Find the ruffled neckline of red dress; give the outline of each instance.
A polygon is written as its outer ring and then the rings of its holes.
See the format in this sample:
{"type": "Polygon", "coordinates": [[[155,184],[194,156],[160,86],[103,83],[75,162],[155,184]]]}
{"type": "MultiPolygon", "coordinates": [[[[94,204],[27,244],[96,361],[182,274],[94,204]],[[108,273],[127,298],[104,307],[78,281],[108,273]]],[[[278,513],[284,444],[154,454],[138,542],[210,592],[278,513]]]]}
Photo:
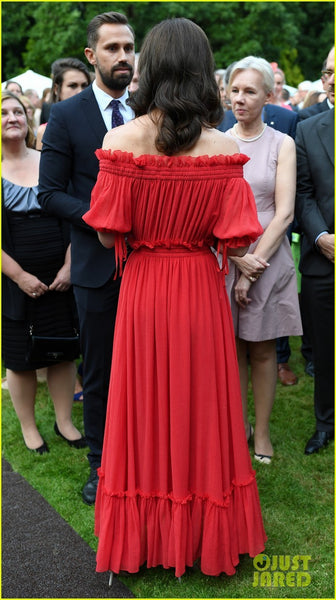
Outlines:
{"type": "Polygon", "coordinates": [[[242,153],[238,153],[231,155],[222,155],[222,154],[210,156],[209,155],[193,156],[186,155],[180,156],[172,156],[145,154],[138,156],[134,156],[133,152],[117,150],[111,151],[112,150],[97,149],[96,153],[97,159],[109,159],[113,161],[123,162],[129,164],[134,164],[138,166],[179,167],[191,166],[195,167],[221,165],[242,165],[250,160],[248,156],[242,153]]]}

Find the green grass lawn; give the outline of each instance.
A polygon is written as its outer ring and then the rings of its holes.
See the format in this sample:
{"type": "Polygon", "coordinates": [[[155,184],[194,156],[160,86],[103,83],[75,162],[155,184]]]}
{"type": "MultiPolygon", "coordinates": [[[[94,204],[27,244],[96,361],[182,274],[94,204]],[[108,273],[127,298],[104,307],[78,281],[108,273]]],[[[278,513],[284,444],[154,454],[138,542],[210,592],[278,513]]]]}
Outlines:
{"type": "MultiPolygon", "coordinates": [[[[286,389],[278,383],[275,403],[271,421],[271,430],[275,456],[270,466],[255,464],[265,527],[268,538],[265,555],[273,562],[266,575],[254,567],[252,559],[247,556],[242,557],[235,576],[208,577],[198,572],[187,573],[180,584],[174,576],[173,570],[151,569],[143,573],[122,579],[138,598],[334,598],[334,443],[316,455],[305,456],[303,451],[306,442],[314,431],[313,398],[313,379],[304,373],[304,362],[299,351],[300,339],[291,339],[292,355],[290,363],[299,377],[298,385],[286,389]],[[294,570],[293,558],[298,556],[311,558],[298,559],[299,568],[294,570]],[[308,567],[302,580],[298,574],[304,566],[308,567]],[[276,566],[276,560],[281,561],[282,570],[276,566]]],[[[49,445],[51,452],[40,457],[27,451],[23,443],[20,428],[7,391],[2,393],[2,454],[15,471],[19,472],[79,534],[95,550],[98,543],[93,533],[94,508],[83,504],[80,493],[89,473],[86,455],[88,449],[77,450],[68,446],[53,431],[54,411],[44,383],[38,385],[36,411],[39,430],[49,445]]],[[[75,424],[82,431],[82,404],[76,403],[73,410],[75,424]]],[[[254,423],[253,410],[250,423],[254,423]]]]}

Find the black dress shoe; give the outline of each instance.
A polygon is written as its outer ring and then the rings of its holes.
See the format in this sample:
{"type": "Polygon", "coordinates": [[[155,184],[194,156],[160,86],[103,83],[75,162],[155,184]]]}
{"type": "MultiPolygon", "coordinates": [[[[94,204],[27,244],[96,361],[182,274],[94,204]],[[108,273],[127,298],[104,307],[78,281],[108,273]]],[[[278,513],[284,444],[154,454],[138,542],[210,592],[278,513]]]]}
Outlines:
{"type": "Polygon", "coordinates": [[[84,503],[91,505],[95,503],[99,478],[97,473],[97,469],[91,467],[91,470],[89,478],[83,489],[82,496],[84,503]]]}
{"type": "Polygon", "coordinates": [[[68,439],[60,432],[56,422],[55,421],[54,428],[55,434],[59,436],[69,444],[69,446],[79,449],[83,448],[87,446],[86,438],[82,436],[78,439],[74,440],[70,440],[68,439]]]}
{"type": "Polygon", "coordinates": [[[307,444],[305,448],[305,454],[309,455],[318,452],[322,448],[327,446],[329,442],[334,436],[334,431],[315,431],[314,435],[310,439],[307,444]]]}
{"type": "Polygon", "coordinates": [[[314,365],[313,361],[307,361],[305,367],[305,373],[312,377],[314,377],[315,373],[314,369],[314,365]]]}

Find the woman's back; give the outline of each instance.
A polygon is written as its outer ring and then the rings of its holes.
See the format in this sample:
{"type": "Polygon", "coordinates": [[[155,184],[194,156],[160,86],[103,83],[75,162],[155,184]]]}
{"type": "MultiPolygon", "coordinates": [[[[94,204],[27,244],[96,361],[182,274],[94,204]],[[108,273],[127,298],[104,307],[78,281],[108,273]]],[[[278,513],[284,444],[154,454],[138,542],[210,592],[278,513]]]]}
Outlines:
{"type": "MultiPolygon", "coordinates": [[[[203,129],[200,137],[192,149],[174,156],[166,156],[158,152],[155,143],[158,129],[153,119],[146,115],[138,118],[121,127],[111,130],[105,137],[102,150],[97,151],[103,171],[116,177],[116,186],[115,211],[126,212],[130,215],[128,241],[136,245],[142,244],[179,245],[201,245],[208,243],[216,220],[222,211],[222,203],[230,200],[231,191],[225,192],[230,177],[242,177],[242,166],[247,159],[239,155],[238,144],[228,136],[214,129],[203,129]],[[117,191],[119,185],[123,186],[124,193],[120,196],[117,191]]],[[[93,198],[104,193],[105,180],[101,174],[93,194],[93,198]]],[[[107,181],[105,189],[110,189],[107,181]]]]}
{"type": "Polygon", "coordinates": [[[123,231],[127,232],[128,241],[134,248],[144,244],[152,247],[156,245],[169,247],[176,246],[199,247],[213,243],[213,230],[220,219],[225,229],[229,229],[236,216],[236,209],[241,207],[234,200],[239,189],[242,203],[250,193],[248,186],[243,185],[243,166],[247,159],[244,155],[238,154],[227,156],[220,155],[208,156],[164,156],[156,154],[143,154],[135,157],[132,152],[120,151],[98,150],[97,155],[100,161],[100,173],[92,195],[91,216],[94,215],[94,227],[115,230],[115,218],[121,225],[123,231]],[[111,185],[113,185],[113,198],[111,198],[111,185]]]}
{"type": "MultiPolygon", "coordinates": [[[[135,157],[147,154],[154,155],[160,155],[156,147],[155,140],[159,129],[153,119],[146,115],[137,118],[120,127],[112,129],[106,134],[103,144],[103,149],[118,150],[132,152],[135,157]]],[[[235,141],[225,134],[213,128],[203,128],[200,136],[196,143],[190,150],[177,153],[176,156],[202,156],[206,155],[211,156],[222,154],[223,155],[231,155],[239,152],[238,146],[235,141]]]]}

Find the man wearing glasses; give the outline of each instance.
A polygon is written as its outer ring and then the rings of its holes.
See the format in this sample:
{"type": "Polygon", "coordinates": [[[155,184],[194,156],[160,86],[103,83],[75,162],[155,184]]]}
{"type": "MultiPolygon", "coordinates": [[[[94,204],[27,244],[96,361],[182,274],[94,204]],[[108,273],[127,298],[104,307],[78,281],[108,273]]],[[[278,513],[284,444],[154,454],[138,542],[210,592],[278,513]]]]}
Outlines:
{"type": "Polygon", "coordinates": [[[333,108],[334,104],[334,84],[330,85],[329,81],[334,74],[334,47],[332,47],[325,62],[325,66],[321,73],[322,77],[321,78],[324,89],[327,95],[327,98],[321,102],[299,111],[298,116],[298,120],[301,121],[315,115],[327,110],[333,108]]]}

